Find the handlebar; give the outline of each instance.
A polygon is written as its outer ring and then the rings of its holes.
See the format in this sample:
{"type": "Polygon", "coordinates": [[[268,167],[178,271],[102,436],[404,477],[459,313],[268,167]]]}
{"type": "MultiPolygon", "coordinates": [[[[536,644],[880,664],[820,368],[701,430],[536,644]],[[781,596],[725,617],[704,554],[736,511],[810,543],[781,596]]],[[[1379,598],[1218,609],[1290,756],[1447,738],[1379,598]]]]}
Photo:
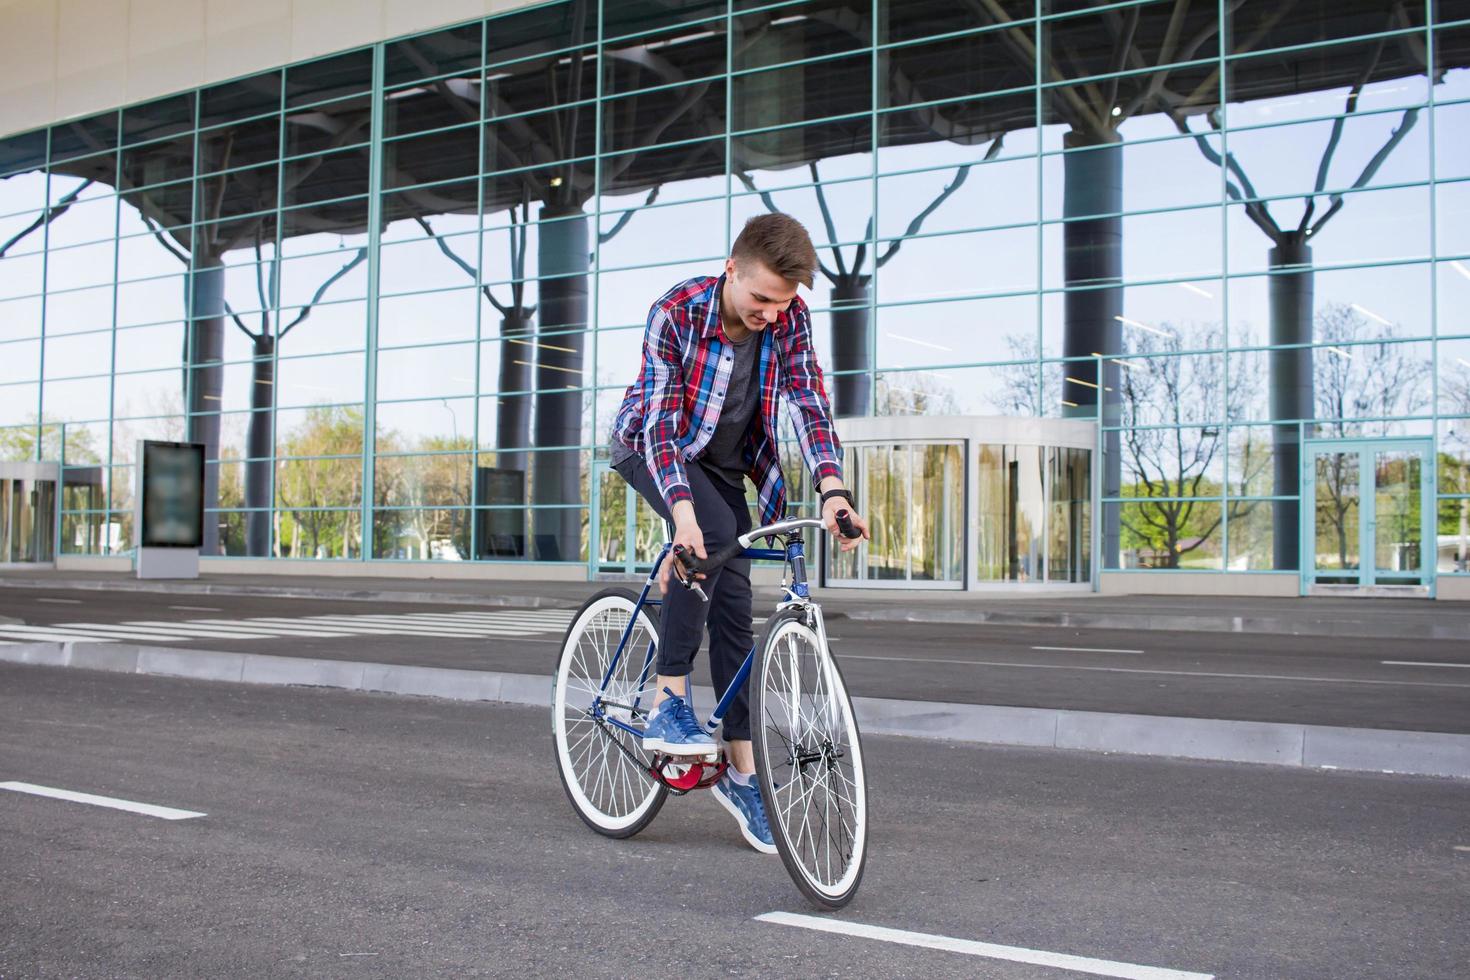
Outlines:
{"type": "MultiPolygon", "coordinates": [[[[707,602],[708,598],[693,575],[710,573],[741,554],[757,539],[775,535],[782,535],[806,529],[826,529],[825,523],[819,518],[794,518],[752,529],[712,555],[702,559],[678,545],[673,548],[673,556],[684,570],[684,574],[676,577],[685,588],[695,591],[707,602]]],[[[840,534],[847,539],[860,538],[862,533],[853,523],[849,512],[843,508],[834,515],[840,534]]]]}

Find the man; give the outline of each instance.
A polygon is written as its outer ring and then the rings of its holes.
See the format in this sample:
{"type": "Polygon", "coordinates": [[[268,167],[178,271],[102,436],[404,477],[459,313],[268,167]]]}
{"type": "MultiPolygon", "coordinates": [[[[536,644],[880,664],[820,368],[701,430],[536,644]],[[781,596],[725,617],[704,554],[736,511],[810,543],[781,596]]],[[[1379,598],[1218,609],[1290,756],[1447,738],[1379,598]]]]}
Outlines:
{"type": "MultiPolygon", "coordinates": [[[[703,559],[753,527],[743,488],[747,476],[758,490],[761,525],[781,519],[785,511],[785,485],[777,450],[779,400],[784,396],[794,413],[801,452],[822,497],[822,519],[835,534],[837,512],[846,509],[865,539],[869,531],[843,485],[839,446],[811,337],[809,310],[797,294],[798,283],[811,288],[818,262],[810,238],[800,223],[783,213],[752,218],[737,237],[722,276],[694,278],[676,285],[651,306],[638,377],[628,389],[613,428],[612,465],[674,528],[673,542],[703,559]]],[[[753,643],[750,561],[738,558],[709,574],[702,586],[710,598],[707,606],[692,590],[667,587],[674,560],[663,563],[659,585],[664,594],[653,713],[643,742],[645,749],[676,755],[706,755],[716,749],[687,702],[687,681],[705,629],[709,632],[711,673],[718,692],[726,691],[753,643]]],[[[722,722],[731,767],[713,789],[717,800],[735,816],[747,841],[760,852],[776,853],[754,769],[746,690],[742,690],[722,722]]],[[[859,539],[838,538],[844,551],[856,547],[859,539]]]]}

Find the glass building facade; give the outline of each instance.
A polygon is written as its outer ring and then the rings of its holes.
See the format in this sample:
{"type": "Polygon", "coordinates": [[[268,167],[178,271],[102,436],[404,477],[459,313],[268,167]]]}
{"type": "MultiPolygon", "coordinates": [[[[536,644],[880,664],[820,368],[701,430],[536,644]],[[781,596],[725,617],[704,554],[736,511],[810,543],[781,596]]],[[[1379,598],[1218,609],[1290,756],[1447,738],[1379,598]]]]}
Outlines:
{"type": "MultiPolygon", "coordinates": [[[[677,280],[716,272],[744,220],[777,209],[810,228],[823,265],[808,298],[837,414],[1095,419],[1098,438],[1084,483],[1076,459],[1043,454],[1021,469],[1051,474],[1019,508],[1076,507],[1065,487],[1088,486],[1088,546],[1037,539],[1036,554],[1061,547],[1067,569],[1295,573],[1305,585],[1431,581],[1468,572],[1470,504],[1470,2],[939,0],[563,0],[300,63],[0,139],[0,460],[61,462],[59,552],[100,556],[130,549],[134,452],[139,439],[195,440],[208,448],[206,554],[279,560],[634,562],[659,534],[604,468],[611,418],[637,367],[648,304],[677,280]]],[[[969,500],[963,489],[928,486],[931,469],[983,481],[1015,464],[1000,446],[990,467],[901,447],[866,461],[865,486],[969,500]]],[[[905,581],[993,565],[998,579],[1037,575],[973,511],[959,516],[976,544],[904,563],[905,581]]],[[[809,501],[794,455],[786,471],[809,501]]]]}

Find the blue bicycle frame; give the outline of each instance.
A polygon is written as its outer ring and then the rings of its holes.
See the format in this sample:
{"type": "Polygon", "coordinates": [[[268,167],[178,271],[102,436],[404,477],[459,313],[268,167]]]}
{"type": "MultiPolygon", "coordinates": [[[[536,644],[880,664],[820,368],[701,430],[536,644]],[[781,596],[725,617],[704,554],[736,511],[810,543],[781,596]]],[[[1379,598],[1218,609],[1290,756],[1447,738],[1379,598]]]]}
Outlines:
{"type": "MultiPolygon", "coordinates": [[[[749,544],[756,539],[774,534],[795,532],[804,527],[821,528],[823,523],[814,519],[794,519],[755,529],[738,539],[745,547],[738,557],[759,561],[781,561],[791,568],[790,581],[784,584],[785,593],[777,609],[796,604],[803,605],[811,599],[806,576],[804,542],[799,534],[792,534],[784,549],[750,548],[749,544]]],[[[646,606],[661,606],[664,600],[650,598],[650,592],[657,581],[660,567],[670,554],[672,545],[666,544],[656,558],[642,589],[632,615],[602,681],[599,694],[591,707],[591,716],[641,739],[645,730],[605,713],[602,696],[625,651],[639,612],[646,606]]],[[[747,679],[753,666],[757,644],[752,644],[741,666],[706,723],[707,731],[715,732],[747,679]]],[[[647,681],[657,651],[651,642],[645,652],[637,688],[640,692],[647,681]]],[[[630,717],[636,717],[641,694],[630,707],[630,717]]]]}

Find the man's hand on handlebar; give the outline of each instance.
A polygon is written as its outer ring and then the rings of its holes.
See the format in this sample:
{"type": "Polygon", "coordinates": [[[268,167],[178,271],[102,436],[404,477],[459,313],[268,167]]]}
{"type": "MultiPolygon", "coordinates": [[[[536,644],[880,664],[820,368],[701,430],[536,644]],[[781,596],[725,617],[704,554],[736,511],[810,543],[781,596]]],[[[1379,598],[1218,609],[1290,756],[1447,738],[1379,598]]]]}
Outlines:
{"type": "MultiPolygon", "coordinates": [[[[681,548],[691,552],[700,559],[708,557],[705,549],[703,536],[695,515],[693,504],[688,501],[681,501],[674,506],[673,513],[675,528],[673,544],[676,549],[681,548]]],[[[684,571],[678,560],[671,555],[671,559],[662,564],[659,571],[659,585],[661,594],[667,594],[670,572],[677,573],[682,581],[684,571]]],[[[696,579],[705,579],[705,574],[696,574],[696,579]]]]}
{"type": "Polygon", "coordinates": [[[855,549],[862,540],[870,539],[870,532],[867,522],[859,515],[848,501],[840,497],[832,497],[827,500],[822,508],[822,520],[827,529],[838,543],[841,550],[845,552],[855,549]],[[845,520],[850,520],[851,524],[860,534],[855,537],[848,537],[839,526],[838,513],[845,513],[845,520]]]}

